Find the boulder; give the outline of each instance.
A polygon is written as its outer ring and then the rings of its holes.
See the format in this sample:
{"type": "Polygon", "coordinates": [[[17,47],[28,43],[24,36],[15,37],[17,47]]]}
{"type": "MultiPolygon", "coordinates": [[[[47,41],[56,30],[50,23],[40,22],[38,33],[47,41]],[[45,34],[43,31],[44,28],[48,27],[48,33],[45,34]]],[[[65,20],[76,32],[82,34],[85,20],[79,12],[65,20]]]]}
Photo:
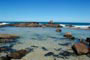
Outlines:
{"type": "Polygon", "coordinates": [[[0,34],[0,39],[12,39],[19,38],[19,36],[12,34],[0,34]]]}
{"type": "Polygon", "coordinates": [[[66,32],[66,35],[65,33],[64,37],[72,39],[75,39],[75,37],[73,37],[71,32],[66,32]]]}
{"type": "Polygon", "coordinates": [[[57,27],[56,32],[61,32],[61,30],[62,29],[58,28],[57,27]]]}
{"type": "Polygon", "coordinates": [[[13,42],[16,40],[13,40],[19,38],[19,36],[12,34],[0,34],[0,43],[4,43],[13,42]]]}
{"type": "Polygon", "coordinates": [[[20,51],[12,52],[9,56],[13,58],[11,59],[20,59],[28,53],[28,51],[26,50],[18,50],[20,51]]]}
{"type": "Polygon", "coordinates": [[[53,56],[55,54],[53,52],[49,52],[44,55],[45,56],[53,56]]]}
{"type": "Polygon", "coordinates": [[[83,43],[77,43],[79,44],[74,44],[72,47],[73,51],[78,55],[84,54],[88,53],[88,50],[87,46],[83,43]]]}

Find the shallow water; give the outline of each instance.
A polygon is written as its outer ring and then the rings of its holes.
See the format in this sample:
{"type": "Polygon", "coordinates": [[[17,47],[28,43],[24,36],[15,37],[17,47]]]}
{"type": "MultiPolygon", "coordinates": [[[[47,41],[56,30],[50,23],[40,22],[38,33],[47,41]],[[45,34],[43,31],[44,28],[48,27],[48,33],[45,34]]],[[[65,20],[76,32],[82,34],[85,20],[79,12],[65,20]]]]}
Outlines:
{"type": "Polygon", "coordinates": [[[70,47],[72,46],[70,45],[72,45],[74,41],[69,39],[64,38],[63,35],[67,32],[71,32],[73,35],[74,36],[77,38],[81,38],[86,39],[88,37],[90,37],[90,30],[75,30],[66,28],[62,28],[62,32],[56,32],[56,28],[38,28],[24,27],[4,27],[0,28],[0,33],[5,34],[15,34],[21,37],[18,39],[17,38],[17,42],[10,43],[4,44],[0,44],[0,46],[4,46],[7,45],[5,46],[13,44],[15,45],[11,48],[18,50],[25,49],[26,48],[30,48],[32,46],[38,46],[39,48],[35,49],[36,50],[32,53],[27,55],[28,59],[29,58],[31,58],[31,60],[34,60],[32,59],[35,57],[37,57],[34,59],[35,60],[36,58],[38,58],[37,60],[39,60],[39,58],[40,58],[44,60],[53,60],[52,57],[48,58],[43,57],[45,56],[40,56],[45,53],[47,52],[45,50],[44,52],[41,48],[42,47],[44,47],[48,49],[48,51],[51,51],[57,53],[59,52],[55,51],[55,49],[60,49],[61,47],[63,51],[64,50],[70,47]],[[69,44],[69,47],[64,45],[67,44],[65,45],[69,44]],[[38,54],[38,56],[38,57],[37,56],[37,55],[34,54],[37,54],[38,54]],[[28,56],[32,56],[31,57],[28,57],[28,56]],[[38,53],[40,53],[41,51],[41,54],[38,53]],[[35,56],[34,57],[33,56],[33,55],[35,56]]]}

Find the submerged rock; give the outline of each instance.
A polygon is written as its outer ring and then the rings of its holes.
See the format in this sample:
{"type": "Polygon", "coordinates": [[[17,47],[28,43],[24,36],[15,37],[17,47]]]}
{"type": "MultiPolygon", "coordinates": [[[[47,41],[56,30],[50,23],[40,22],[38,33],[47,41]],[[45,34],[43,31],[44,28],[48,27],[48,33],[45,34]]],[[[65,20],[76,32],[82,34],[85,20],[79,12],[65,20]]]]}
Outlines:
{"type": "Polygon", "coordinates": [[[44,55],[45,56],[53,56],[55,54],[53,52],[49,52],[44,55]]]}
{"type": "Polygon", "coordinates": [[[30,51],[24,50],[18,50],[20,51],[12,52],[9,56],[13,59],[20,59],[28,53],[30,51]]]}
{"type": "Polygon", "coordinates": [[[12,34],[0,34],[0,39],[12,39],[19,38],[19,36],[12,34]]]}
{"type": "Polygon", "coordinates": [[[62,29],[58,28],[57,27],[56,32],[61,32],[61,30],[62,29]]]}
{"type": "Polygon", "coordinates": [[[44,47],[41,47],[44,51],[48,51],[48,49],[44,47]]]}
{"type": "Polygon", "coordinates": [[[64,36],[64,37],[72,39],[75,39],[75,37],[73,37],[71,32],[67,32],[64,36]]]}
{"type": "Polygon", "coordinates": [[[31,45],[33,46],[30,47],[38,48],[38,46],[31,45]]]}
{"type": "Polygon", "coordinates": [[[65,46],[67,46],[71,44],[72,43],[66,42],[68,43],[58,43],[58,45],[65,46]]]}
{"type": "Polygon", "coordinates": [[[0,52],[2,52],[6,51],[4,52],[8,51],[13,52],[11,51],[15,51],[17,50],[13,49],[12,48],[13,45],[9,46],[4,46],[0,47],[0,52]]]}
{"type": "Polygon", "coordinates": [[[55,49],[53,50],[59,51],[63,48],[57,48],[59,49],[55,49]]]}
{"type": "Polygon", "coordinates": [[[68,58],[68,57],[73,55],[73,53],[68,51],[63,51],[58,54],[60,58],[68,58]]]}
{"type": "Polygon", "coordinates": [[[16,41],[14,39],[20,38],[19,37],[19,36],[12,34],[0,34],[0,43],[4,43],[16,41]]]}

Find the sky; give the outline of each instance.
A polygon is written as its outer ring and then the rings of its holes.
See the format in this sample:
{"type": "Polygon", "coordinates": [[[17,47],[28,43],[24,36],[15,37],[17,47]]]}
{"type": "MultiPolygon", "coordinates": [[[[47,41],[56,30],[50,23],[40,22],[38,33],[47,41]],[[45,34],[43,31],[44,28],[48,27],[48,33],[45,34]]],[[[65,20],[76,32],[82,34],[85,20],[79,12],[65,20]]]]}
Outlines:
{"type": "Polygon", "coordinates": [[[90,22],[90,0],[0,0],[0,21],[30,21],[28,22],[32,21],[41,22],[46,22],[50,20],[53,20],[55,22],[90,22]]]}

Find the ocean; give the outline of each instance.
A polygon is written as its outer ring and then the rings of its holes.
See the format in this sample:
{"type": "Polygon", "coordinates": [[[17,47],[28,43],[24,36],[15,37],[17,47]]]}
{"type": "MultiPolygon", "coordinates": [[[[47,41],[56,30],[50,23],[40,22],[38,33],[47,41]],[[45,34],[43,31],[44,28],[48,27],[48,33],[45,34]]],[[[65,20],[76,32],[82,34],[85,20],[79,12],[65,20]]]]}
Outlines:
{"type": "MultiPolygon", "coordinates": [[[[54,22],[54,24],[65,24],[78,25],[90,25],[90,23],[77,22],[54,22]]],[[[23,23],[29,23],[27,22],[13,22],[1,21],[1,23],[8,23],[12,24],[23,23]]],[[[37,23],[44,24],[48,24],[48,22],[39,22],[37,23]]]]}

